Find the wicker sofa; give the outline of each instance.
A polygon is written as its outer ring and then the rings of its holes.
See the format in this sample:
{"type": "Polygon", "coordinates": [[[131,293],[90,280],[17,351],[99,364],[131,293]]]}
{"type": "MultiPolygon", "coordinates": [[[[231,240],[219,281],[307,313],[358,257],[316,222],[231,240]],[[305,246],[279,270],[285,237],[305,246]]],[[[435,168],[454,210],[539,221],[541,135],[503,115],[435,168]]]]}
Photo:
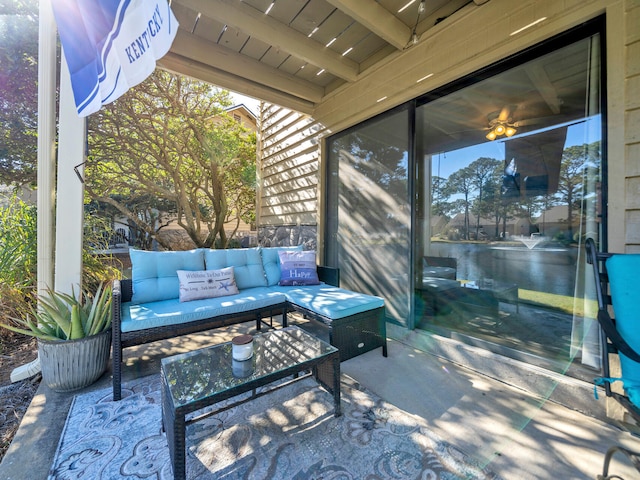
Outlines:
{"type": "Polygon", "coordinates": [[[300,247],[220,250],[199,249],[182,252],[151,252],[131,250],[132,279],[114,281],[112,330],[113,334],[113,400],[121,399],[121,385],[123,352],[125,348],[238,323],[256,321],[256,329],[260,330],[266,319],[281,314],[283,327],[288,325],[287,312],[296,311],[326,326],[330,343],[339,349],[342,361],[381,346],[383,355],[387,355],[384,299],[339,288],[339,271],[326,267],[316,267],[320,285],[279,286],[280,277],[279,250],[301,250],[300,247]],[[233,267],[238,294],[180,302],[178,271],[195,271],[233,267]]]}

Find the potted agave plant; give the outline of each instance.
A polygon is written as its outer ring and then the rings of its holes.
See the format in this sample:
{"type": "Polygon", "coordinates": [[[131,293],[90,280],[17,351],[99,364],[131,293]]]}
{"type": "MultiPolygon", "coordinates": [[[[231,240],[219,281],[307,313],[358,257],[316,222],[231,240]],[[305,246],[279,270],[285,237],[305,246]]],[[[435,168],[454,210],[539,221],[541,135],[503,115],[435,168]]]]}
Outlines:
{"type": "Polygon", "coordinates": [[[2,324],[2,326],[12,331],[38,338],[38,351],[42,372],[43,380],[51,389],[61,392],[73,391],[88,386],[97,380],[107,368],[110,354],[111,340],[111,289],[101,283],[94,296],[84,290],[78,298],[74,293],[70,294],[49,290],[39,299],[39,303],[26,318],[13,318],[15,325],[2,324]]]}

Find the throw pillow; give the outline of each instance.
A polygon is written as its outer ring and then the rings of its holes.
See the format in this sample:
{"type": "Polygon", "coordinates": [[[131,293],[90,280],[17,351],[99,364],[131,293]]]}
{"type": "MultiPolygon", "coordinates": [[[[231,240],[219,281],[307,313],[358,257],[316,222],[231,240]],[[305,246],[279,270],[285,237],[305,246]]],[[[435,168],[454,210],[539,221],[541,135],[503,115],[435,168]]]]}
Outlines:
{"type": "Polygon", "coordinates": [[[278,285],[280,280],[281,270],[278,251],[302,251],[302,245],[292,247],[267,247],[261,248],[261,253],[263,264],[268,286],[278,285]]]}
{"type": "Polygon", "coordinates": [[[201,299],[233,295],[239,293],[235,280],[233,267],[229,267],[217,270],[191,271],[177,270],[180,285],[179,290],[179,301],[184,302],[201,299]]]}
{"type": "Polygon", "coordinates": [[[284,286],[316,285],[320,283],[317,275],[316,258],[316,251],[296,251],[284,250],[278,252],[280,263],[281,273],[279,285],[284,286]]]}

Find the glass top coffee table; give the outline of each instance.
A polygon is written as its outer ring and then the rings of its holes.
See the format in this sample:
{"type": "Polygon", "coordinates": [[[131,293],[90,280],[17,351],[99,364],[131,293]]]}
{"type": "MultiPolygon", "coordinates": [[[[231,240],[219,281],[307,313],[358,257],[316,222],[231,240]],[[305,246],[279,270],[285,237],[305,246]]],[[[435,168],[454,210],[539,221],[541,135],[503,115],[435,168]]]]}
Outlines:
{"type": "Polygon", "coordinates": [[[161,366],[163,427],[166,432],[175,479],[183,479],[186,475],[185,430],[187,425],[255,398],[312,375],[317,381],[334,396],[334,416],[340,416],[340,362],[338,349],[296,327],[292,326],[254,336],[254,355],[249,359],[241,362],[233,360],[231,342],[225,343],[162,359],[161,366]],[[186,415],[248,392],[252,393],[222,408],[186,420],[186,415]],[[291,376],[290,381],[256,391],[259,387],[263,387],[291,376]]]}

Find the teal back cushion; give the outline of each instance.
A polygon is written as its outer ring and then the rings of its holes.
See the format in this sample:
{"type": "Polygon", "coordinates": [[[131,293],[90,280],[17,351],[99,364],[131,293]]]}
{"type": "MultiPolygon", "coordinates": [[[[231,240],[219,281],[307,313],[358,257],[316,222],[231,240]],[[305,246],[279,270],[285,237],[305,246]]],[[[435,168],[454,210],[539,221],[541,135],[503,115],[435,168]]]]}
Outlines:
{"type": "Polygon", "coordinates": [[[263,264],[268,284],[270,286],[278,285],[281,277],[281,266],[278,252],[283,251],[302,251],[302,245],[291,247],[271,247],[261,248],[261,252],[263,264]]]}
{"type": "MultiPolygon", "coordinates": [[[[609,277],[613,308],[616,321],[616,327],[622,337],[636,352],[640,352],[640,301],[637,284],[640,270],[640,254],[626,254],[624,255],[615,255],[606,260],[606,266],[609,277]]],[[[624,388],[631,402],[640,408],[640,363],[634,362],[620,352],[620,358],[624,388]]]]}
{"type": "Polygon", "coordinates": [[[138,304],[171,299],[179,297],[179,280],[177,274],[177,270],[186,270],[193,271],[204,270],[204,252],[200,249],[185,251],[170,251],[164,252],[146,251],[131,249],[130,254],[132,265],[132,282],[133,290],[132,303],[138,304]]]}
{"type": "Polygon", "coordinates": [[[226,249],[222,250],[208,249],[204,249],[204,255],[206,270],[215,270],[233,266],[237,288],[242,289],[267,286],[267,282],[259,249],[255,248],[242,248],[240,249],[226,249]]]}

